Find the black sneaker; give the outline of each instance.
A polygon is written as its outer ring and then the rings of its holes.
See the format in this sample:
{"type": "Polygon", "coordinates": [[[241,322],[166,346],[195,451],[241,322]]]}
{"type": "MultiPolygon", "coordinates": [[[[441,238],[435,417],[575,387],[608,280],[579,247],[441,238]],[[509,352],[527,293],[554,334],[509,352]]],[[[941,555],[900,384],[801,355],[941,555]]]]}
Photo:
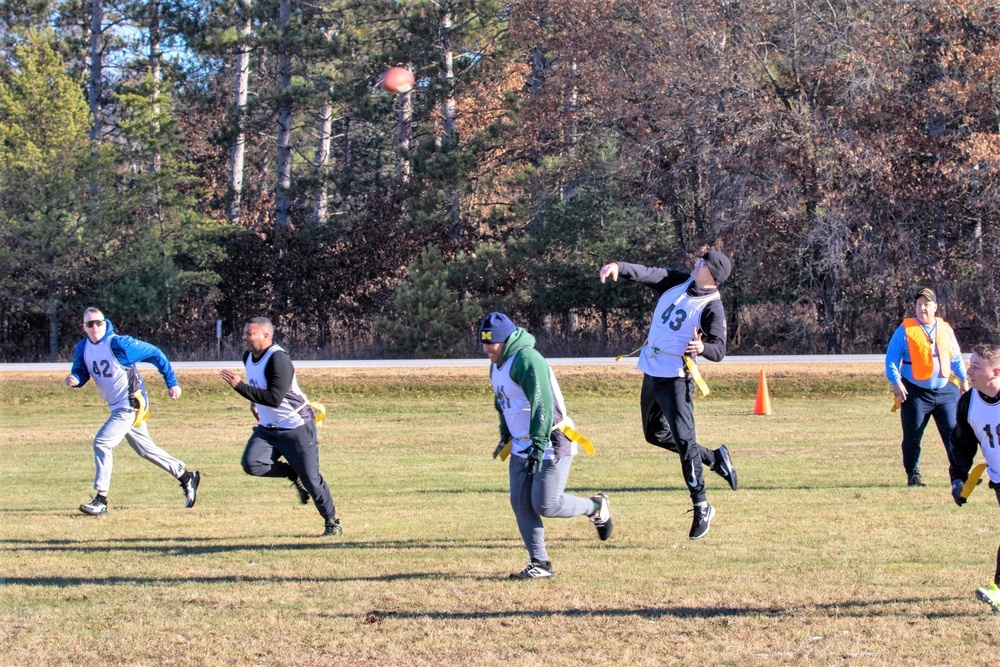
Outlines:
{"type": "Polygon", "coordinates": [[[339,519],[328,519],[325,524],[324,531],[322,536],[337,536],[342,535],[343,531],[339,519]]]}
{"type": "Polygon", "coordinates": [[[735,468],[732,463],[730,455],[726,446],[722,445],[715,451],[716,463],[712,470],[718,474],[726,480],[734,491],[737,489],[737,474],[735,468]]]}
{"type": "Polygon", "coordinates": [[[197,498],[197,493],[200,482],[200,471],[194,471],[189,474],[187,482],[180,482],[181,487],[185,495],[185,507],[190,508],[194,506],[197,498]]]}
{"type": "Polygon", "coordinates": [[[703,506],[695,506],[690,510],[693,514],[692,526],[689,535],[690,540],[696,540],[702,538],[709,532],[710,524],[715,515],[715,511],[714,507],[707,503],[703,506]]]}
{"type": "Polygon", "coordinates": [[[309,503],[310,499],[310,496],[304,485],[299,477],[296,477],[292,482],[299,496],[300,503],[304,505],[309,503]]]}
{"type": "Polygon", "coordinates": [[[516,580],[526,580],[533,579],[550,578],[554,577],[554,573],[551,561],[547,564],[543,564],[535,561],[529,561],[525,569],[520,572],[509,575],[509,579],[516,580]]]}
{"type": "Polygon", "coordinates": [[[89,503],[80,505],[79,510],[84,513],[90,515],[106,515],[108,512],[108,505],[105,497],[100,495],[95,495],[94,499],[89,503]]]}
{"type": "Polygon", "coordinates": [[[591,522],[595,525],[599,537],[601,541],[606,541],[611,535],[613,531],[613,523],[608,498],[604,493],[598,493],[590,499],[598,504],[599,508],[590,518],[591,522]]]}
{"type": "Polygon", "coordinates": [[[908,486],[913,487],[923,487],[927,486],[923,483],[921,475],[919,471],[915,471],[908,475],[908,486]]]}

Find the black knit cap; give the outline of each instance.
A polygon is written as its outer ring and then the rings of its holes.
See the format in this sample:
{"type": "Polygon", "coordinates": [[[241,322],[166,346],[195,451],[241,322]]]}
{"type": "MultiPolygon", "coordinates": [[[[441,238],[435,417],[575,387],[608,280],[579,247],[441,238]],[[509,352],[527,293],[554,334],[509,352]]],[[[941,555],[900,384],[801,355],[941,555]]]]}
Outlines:
{"type": "Polygon", "coordinates": [[[729,259],[726,255],[718,251],[712,250],[705,253],[702,257],[717,285],[721,285],[731,274],[731,263],[729,259]]]}

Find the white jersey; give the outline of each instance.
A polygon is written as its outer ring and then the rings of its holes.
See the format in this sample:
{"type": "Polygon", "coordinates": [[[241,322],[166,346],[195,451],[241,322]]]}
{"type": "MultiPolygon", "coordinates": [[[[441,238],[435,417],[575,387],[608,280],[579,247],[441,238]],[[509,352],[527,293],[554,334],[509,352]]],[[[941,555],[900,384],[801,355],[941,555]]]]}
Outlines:
{"type": "Polygon", "coordinates": [[[102,397],[107,403],[111,411],[124,408],[131,408],[129,397],[135,391],[144,389],[142,382],[134,366],[126,367],[119,362],[111,349],[111,342],[115,336],[109,336],[95,344],[87,338],[84,351],[84,362],[102,397]]]}
{"type": "Polygon", "coordinates": [[[977,390],[972,390],[967,416],[968,423],[979,442],[987,467],[988,478],[995,484],[1000,484],[1000,404],[990,405],[983,400],[977,390]]]}
{"type": "MultiPolygon", "coordinates": [[[[278,407],[274,408],[257,403],[252,403],[261,425],[272,428],[289,429],[295,429],[306,422],[301,413],[308,407],[308,399],[298,386],[295,374],[285,396],[278,407]]],[[[246,356],[245,369],[248,384],[257,389],[266,389],[268,384],[263,371],[274,352],[285,351],[275,343],[264,354],[259,360],[255,362],[251,353],[246,356]]]]}
{"type": "Polygon", "coordinates": [[[706,296],[692,296],[686,292],[692,282],[690,278],[685,282],[664,292],[660,297],[654,312],[647,342],[641,351],[638,359],[637,368],[650,376],[668,378],[685,377],[686,371],[682,358],[687,346],[701,327],[701,315],[709,303],[721,298],[718,290],[706,296]]]}
{"type": "MultiPolygon", "coordinates": [[[[519,349],[500,367],[494,367],[490,377],[496,399],[500,407],[508,430],[512,438],[512,454],[523,456],[533,443],[530,437],[531,404],[522,388],[509,376],[515,357],[520,353],[519,349]]],[[[553,397],[554,407],[553,424],[567,416],[565,402],[556,378],[549,367],[549,379],[553,397]]],[[[549,441],[543,458],[547,460],[554,458],[554,449],[549,441]]],[[[572,441],[572,456],[578,454],[578,445],[572,441]]]]}

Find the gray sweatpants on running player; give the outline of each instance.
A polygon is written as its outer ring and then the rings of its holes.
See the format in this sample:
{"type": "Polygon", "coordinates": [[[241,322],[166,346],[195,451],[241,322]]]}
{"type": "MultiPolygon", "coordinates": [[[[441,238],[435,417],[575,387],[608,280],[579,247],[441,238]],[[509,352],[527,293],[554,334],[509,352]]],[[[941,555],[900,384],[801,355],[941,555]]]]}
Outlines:
{"type": "Polygon", "coordinates": [[[315,420],[309,419],[302,425],[292,429],[280,429],[255,426],[243,453],[241,464],[244,471],[250,475],[264,477],[279,477],[293,480],[299,478],[324,519],[336,519],[336,512],[330,489],[320,473],[315,420]],[[286,461],[279,461],[282,456],[286,461]]]}
{"type": "Polygon", "coordinates": [[[592,500],[564,493],[574,456],[564,456],[558,459],[544,460],[539,471],[530,476],[524,469],[525,458],[512,454],[509,467],[510,499],[520,534],[532,561],[544,562],[549,560],[545,544],[542,517],[568,518],[593,513],[594,505],[592,500]]]}
{"type": "Polygon", "coordinates": [[[105,495],[109,491],[113,466],[113,450],[124,438],[136,453],[169,473],[175,478],[179,478],[184,474],[185,464],[156,445],[149,435],[146,423],[134,428],[135,411],[129,407],[114,410],[94,438],[93,444],[96,471],[93,489],[105,495]]]}

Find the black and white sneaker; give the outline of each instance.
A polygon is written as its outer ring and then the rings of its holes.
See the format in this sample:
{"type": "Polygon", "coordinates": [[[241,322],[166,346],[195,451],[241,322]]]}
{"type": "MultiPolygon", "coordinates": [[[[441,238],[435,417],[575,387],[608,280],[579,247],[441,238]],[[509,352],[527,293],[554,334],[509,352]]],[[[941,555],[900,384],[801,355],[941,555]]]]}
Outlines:
{"type": "Polygon", "coordinates": [[[100,495],[95,495],[94,499],[89,503],[80,505],[79,510],[84,513],[90,515],[106,515],[108,512],[108,505],[105,497],[100,495]]]}
{"type": "Polygon", "coordinates": [[[709,532],[710,524],[715,515],[715,511],[714,507],[707,503],[704,505],[697,505],[692,508],[693,516],[692,526],[689,535],[690,540],[696,540],[702,538],[709,532]]]}
{"type": "Polygon", "coordinates": [[[591,522],[595,525],[598,535],[601,541],[606,541],[611,535],[613,531],[613,522],[610,510],[609,501],[607,497],[604,493],[599,493],[590,498],[593,502],[598,504],[599,508],[590,518],[591,522]]]}
{"type": "Polygon", "coordinates": [[[554,572],[552,567],[551,560],[548,564],[544,564],[533,561],[529,561],[525,569],[520,572],[509,575],[509,579],[518,580],[522,580],[546,578],[550,578],[554,577],[554,572]]]}
{"type": "Polygon", "coordinates": [[[326,520],[324,528],[323,536],[337,536],[342,535],[343,531],[338,518],[326,520]]]}
{"type": "Polygon", "coordinates": [[[299,477],[296,477],[292,482],[298,494],[300,503],[304,505],[309,503],[310,500],[310,496],[303,483],[299,477]]]}
{"type": "Polygon", "coordinates": [[[737,490],[737,474],[732,462],[728,449],[725,445],[721,445],[719,449],[715,450],[716,461],[715,465],[712,469],[727,481],[733,490],[737,490]]]}
{"type": "Polygon", "coordinates": [[[185,507],[190,508],[194,506],[197,498],[197,493],[200,482],[200,471],[195,471],[188,473],[188,478],[186,482],[180,482],[181,487],[185,495],[185,507]]]}
{"type": "Polygon", "coordinates": [[[915,471],[908,475],[908,486],[913,487],[924,487],[926,486],[922,479],[921,475],[919,471],[915,471]]]}

